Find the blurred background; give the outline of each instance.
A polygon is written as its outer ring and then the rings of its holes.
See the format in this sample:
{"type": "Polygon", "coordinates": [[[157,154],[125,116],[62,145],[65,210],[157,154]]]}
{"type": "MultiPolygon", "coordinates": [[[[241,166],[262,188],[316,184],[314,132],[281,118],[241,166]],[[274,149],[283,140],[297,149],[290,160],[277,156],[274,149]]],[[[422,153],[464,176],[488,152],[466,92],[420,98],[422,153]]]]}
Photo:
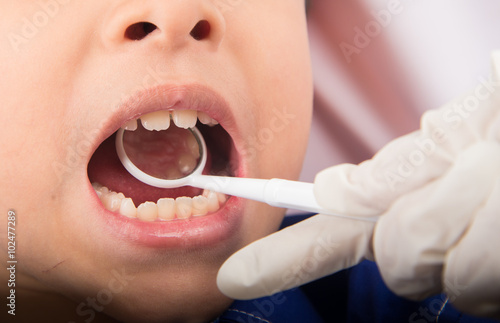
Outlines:
{"type": "Polygon", "coordinates": [[[473,87],[483,78],[489,78],[491,62],[490,51],[500,48],[500,0],[312,0],[309,13],[309,29],[315,87],[315,104],[312,131],[301,180],[313,182],[315,173],[325,168],[340,163],[358,163],[369,158],[392,139],[417,129],[420,117],[425,110],[438,108],[450,100],[473,87]]]}

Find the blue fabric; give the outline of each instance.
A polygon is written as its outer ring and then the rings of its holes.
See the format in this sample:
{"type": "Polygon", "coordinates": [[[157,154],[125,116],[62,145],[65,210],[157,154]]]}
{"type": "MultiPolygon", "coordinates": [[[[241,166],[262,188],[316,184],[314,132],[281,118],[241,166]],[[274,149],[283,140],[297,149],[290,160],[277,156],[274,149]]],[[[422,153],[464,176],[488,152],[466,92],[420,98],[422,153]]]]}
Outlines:
{"type": "Polygon", "coordinates": [[[397,296],[390,291],[385,285],[382,279],[375,263],[370,261],[364,261],[350,270],[349,279],[348,314],[348,322],[398,322],[421,323],[433,322],[446,323],[492,323],[498,321],[475,317],[461,313],[453,307],[451,303],[444,294],[438,295],[427,299],[422,302],[413,302],[397,296]]]}
{"type": "Polygon", "coordinates": [[[350,269],[349,278],[348,307],[348,322],[408,322],[409,317],[409,313],[415,312],[418,308],[418,303],[406,300],[395,295],[386,287],[380,275],[376,266],[373,262],[365,261],[350,269]]]}
{"type": "Polygon", "coordinates": [[[307,298],[300,289],[294,289],[271,296],[248,301],[235,301],[232,305],[222,316],[217,319],[214,323],[231,323],[235,322],[240,323],[302,323],[306,322],[311,323],[320,323],[324,322],[312,306],[307,298]]]}

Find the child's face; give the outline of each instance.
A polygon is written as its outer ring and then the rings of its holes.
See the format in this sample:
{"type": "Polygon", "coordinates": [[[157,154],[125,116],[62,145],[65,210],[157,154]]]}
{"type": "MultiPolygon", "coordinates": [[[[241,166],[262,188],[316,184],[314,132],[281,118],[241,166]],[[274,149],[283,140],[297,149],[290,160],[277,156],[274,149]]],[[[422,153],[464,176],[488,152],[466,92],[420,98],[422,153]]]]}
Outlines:
{"type": "Polygon", "coordinates": [[[211,147],[213,171],[225,169],[231,176],[296,179],[300,171],[308,134],[312,102],[312,91],[303,0],[151,0],[147,1],[55,0],[39,1],[1,1],[0,42],[0,107],[3,118],[1,130],[0,203],[3,209],[1,229],[2,260],[7,256],[7,211],[12,208],[16,213],[17,288],[62,294],[75,302],[70,312],[82,321],[101,311],[123,321],[203,321],[218,315],[230,302],[215,287],[216,272],[225,259],[239,248],[277,229],[284,212],[259,203],[231,197],[217,210],[204,216],[164,221],[141,212],[141,219],[133,219],[106,209],[91,185],[95,181],[132,199],[137,205],[148,200],[156,202],[159,197],[196,196],[202,192],[157,191],[135,182],[117,163],[112,140],[102,143],[127,122],[152,111],[190,109],[203,111],[221,124],[207,130],[206,140],[211,147]]]}

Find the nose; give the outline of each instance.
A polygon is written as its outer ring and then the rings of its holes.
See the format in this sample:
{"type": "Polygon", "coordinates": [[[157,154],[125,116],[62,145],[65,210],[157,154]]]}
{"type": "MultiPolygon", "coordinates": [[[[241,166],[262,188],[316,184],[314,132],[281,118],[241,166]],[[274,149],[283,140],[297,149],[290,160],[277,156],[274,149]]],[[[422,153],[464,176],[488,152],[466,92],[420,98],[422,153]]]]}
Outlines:
{"type": "Polygon", "coordinates": [[[210,50],[216,50],[224,38],[225,30],[225,20],[218,8],[209,0],[130,0],[120,2],[110,9],[106,18],[103,34],[103,41],[107,46],[116,47],[124,44],[136,42],[161,45],[161,48],[176,49],[191,45],[204,46],[210,50]]]}

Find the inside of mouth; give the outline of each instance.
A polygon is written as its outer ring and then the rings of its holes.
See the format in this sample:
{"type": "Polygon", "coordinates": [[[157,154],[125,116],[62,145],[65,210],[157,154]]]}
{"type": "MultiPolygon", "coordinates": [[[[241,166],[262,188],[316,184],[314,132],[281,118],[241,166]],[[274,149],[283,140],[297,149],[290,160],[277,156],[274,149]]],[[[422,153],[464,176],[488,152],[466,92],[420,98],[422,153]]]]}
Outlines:
{"type": "MultiPolygon", "coordinates": [[[[104,141],[93,154],[88,166],[88,175],[91,183],[98,183],[116,192],[120,192],[131,198],[136,205],[150,201],[156,201],[162,198],[193,197],[201,194],[203,190],[187,186],[169,189],[153,187],[141,182],[128,173],[121,163],[116,153],[115,140],[116,133],[104,141]]],[[[139,159],[132,162],[145,163],[148,170],[154,176],[158,173],[168,174],[170,172],[177,173],[179,169],[177,161],[169,162],[165,160],[167,154],[157,152],[154,148],[160,146],[168,140],[170,152],[178,156],[184,154],[193,153],[193,143],[180,142],[181,137],[187,133],[171,124],[172,131],[151,132],[143,129],[136,130],[147,132],[135,137],[129,136],[138,142],[133,143],[135,147],[141,146],[141,142],[151,136],[150,146],[142,144],[144,148],[137,153],[135,157],[139,159]],[[155,156],[160,158],[160,162],[153,162],[155,156]],[[180,141],[170,141],[176,138],[180,141]],[[144,153],[141,158],[141,151],[144,153]]],[[[218,175],[234,176],[235,166],[232,162],[232,140],[225,130],[219,125],[211,127],[198,122],[196,126],[204,137],[207,147],[207,163],[202,173],[218,175]]],[[[192,161],[184,161],[183,164],[192,164],[192,161]]],[[[190,172],[188,166],[183,171],[190,172]]]]}
{"type": "Polygon", "coordinates": [[[123,138],[123,145],[126,153],[132,163],[143,172],[156,178],[168,180],[180,179],[189,175],[198,167],[203,153],[197,139],[192,131],[188,129],[179,128],[174,125],[163,131],[148,131],[140,123],[135,131],[124,131],[123,138]]]}

